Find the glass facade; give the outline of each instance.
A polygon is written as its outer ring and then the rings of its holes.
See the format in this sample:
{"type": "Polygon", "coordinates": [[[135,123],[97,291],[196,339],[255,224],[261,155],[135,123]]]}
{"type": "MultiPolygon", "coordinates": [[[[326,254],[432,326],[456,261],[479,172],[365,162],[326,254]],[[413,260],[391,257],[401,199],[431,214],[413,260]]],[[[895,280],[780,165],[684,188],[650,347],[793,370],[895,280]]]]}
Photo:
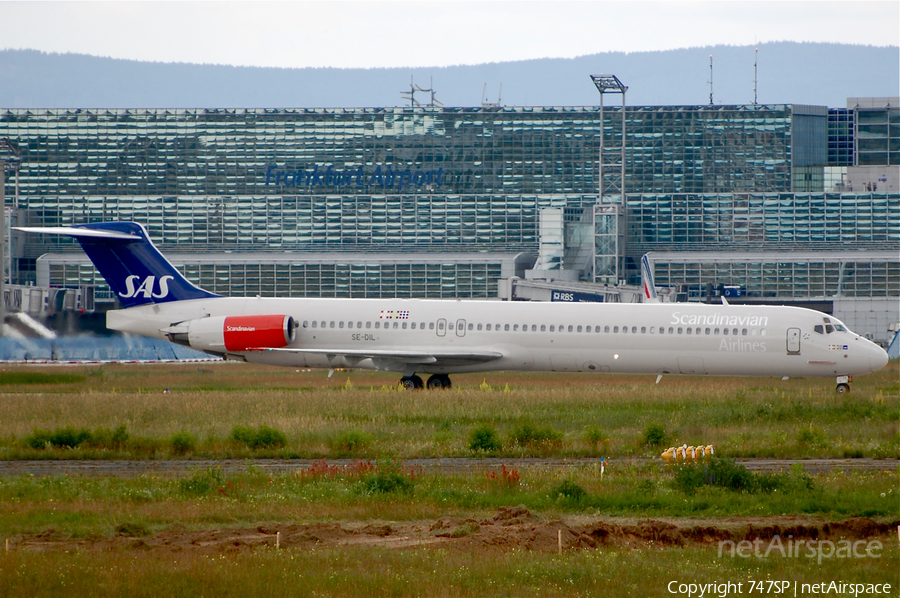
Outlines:
{"type": "Polygon", "coordinates": [[[877,250],[891,247],[900,249],[900,194],[779,193],[767,194],[750,193],[746,194],[685,194],[629,196],[629,250],[640,255],[649,251],[718,251],[877,250]]]}
{"type": "MultiPolygon", "coordinates": [[[[409,298],[484,298],[497,296],[497,279],[515,275],[514,264],[515,256],[485,256],[479,261],[468,258],[424,261],[397,259],[394,263],[372,262],[360,255],[356,259],[333,262],[301,262],[287,258],[261,257],[255,260],[244,258],[238,263],[204,263],[202,259],[172,256],[173,265],[189,279],[208,291],[227,296],[269,296],[370,298],[388,297],[409,298]]],[[[41,277],[39,265],[39,285],[72,287],[97,284],[96,301],[113,301],[112,293],[89,261],[55,260],[49,255],[46,273],[41,277]]]]}
{"type": "MultiPolygon", "coordinates": [[[[189,251],[197,256],[183,265],[189,279],[214,291],[232,295],[492,297],[501,268],[495,256],[539,252],[539,213],[548,207],[591,214],[598,196],[598,148],[622,146],[622,107],[605,109],[602,123],[599,107],[495,108],[273,109],[203,110],[0,110],[0,133],[19,148],[22,160],[18,178],[18,225],[66,225],[105,220],[133,220],[145,224],[158,247],[168,254],[189,251]],[[387,253],[416,255],[393,265],[366,263],[365,256],[387,253]],[[334,258],[311,265],[300,252],[333,252],[334,258]],[[221,256],[225,251],[236,256],[231,264],[204,265],[204,256],[221,256]],[[248,252],[266,257],[243,259],[248,252]]],[[[854,135],[885,137],[884,159],[892,160],[897,111],[881,109],[879,117],[857,116],[857,110],[788,105],[627,107],[624,111],[627,212],[594,225],[595,269],[638,276],[635,266],[642,252],[679,249],[727,250],[876,249],[900,246],[897,195],[824,193],[827,169],[855,164],[854,135]],[[622,244],[626,247],[626,267],[615,267],[622,244]],[[624,234],[609,225],[624,223],[624,234]]],[[[13,282],[35,282],[39,255],[79,251],[70,239],[30,236],[15,240],[13,282]]],[[[95,282],[96,276],[62,263],[51,268],[54,285],[95,282]]],[[[864,151],[875,161],[880,142],[865,142],[864,151]]]]}
{"type": "Polygon", "coordinates": [[[663,286],[684,286],[692,297],[703,297],[707,284],[741,285],[743,294],[748,297],[765,298],[856,297],[900,297],[900,257],[894,255],[883,255],[854,258],[852,254],[809,256],[792,256],[786,253],[778,257],[761,255],[743,256],[739,259],[717,259],[713,257],[702,260],[689,257],[666,258],[665,254],[654,260],[654,273],[656,284],[663,286]]]}

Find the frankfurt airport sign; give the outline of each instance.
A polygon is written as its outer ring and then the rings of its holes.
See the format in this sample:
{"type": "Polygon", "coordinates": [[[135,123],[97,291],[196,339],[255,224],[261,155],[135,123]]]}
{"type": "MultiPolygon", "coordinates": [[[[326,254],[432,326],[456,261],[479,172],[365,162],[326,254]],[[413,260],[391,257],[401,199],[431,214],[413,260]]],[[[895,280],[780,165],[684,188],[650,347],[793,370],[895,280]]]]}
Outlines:
{"type": "Polygon", "coordinates": [[[297,169],[284,168],[273,165],[267,166],[265,186],[288,187],[327,187],[331,188],[372,186],[401,191],[405,188],[428,186],[443,186],[443,168],[425,170],[408,168],[401,170],[394,170],[391,165],[378,165],[373,168],[358,167],[339,170],[333,164],[325,166],[314,165],[311,169],[295,168],[297,169]]]}

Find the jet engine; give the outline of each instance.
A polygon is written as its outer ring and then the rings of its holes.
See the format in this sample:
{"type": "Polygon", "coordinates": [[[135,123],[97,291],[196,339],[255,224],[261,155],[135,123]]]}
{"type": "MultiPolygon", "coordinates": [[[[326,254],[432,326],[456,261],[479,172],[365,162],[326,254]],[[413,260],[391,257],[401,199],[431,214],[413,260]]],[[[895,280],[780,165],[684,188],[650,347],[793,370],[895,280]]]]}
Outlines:
{"type": "Polygon", "coordinates": [[[198,350],[215,353],[238,352],[256,349],[283,348],[295,340],[298,324],[292,316],[280,315],[250,315],[248,316],[220,316],[191,320],[173,325],[163,331],[171,342],[181,344],[198,350]]]}

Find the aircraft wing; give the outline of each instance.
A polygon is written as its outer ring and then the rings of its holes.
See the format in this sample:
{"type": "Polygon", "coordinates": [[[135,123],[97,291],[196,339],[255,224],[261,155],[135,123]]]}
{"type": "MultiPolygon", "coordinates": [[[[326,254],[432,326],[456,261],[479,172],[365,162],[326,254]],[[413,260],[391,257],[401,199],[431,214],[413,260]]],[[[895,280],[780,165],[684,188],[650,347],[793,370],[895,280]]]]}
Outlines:
{"type": "Polygon", "coordinates": [[[325,356],[329,361],[342,357],[352,364],[367,359],[386,362],[398,362],[406,364],[424,364],[440,366],[456,366],[483,363],[502,358],[503,354],[497,351],[464,349],[458,350],[438,350],[434,351],[420,350],[415,351],[386,349],[375,350],[353,349],[309,349],[284,347],[286,348],[267,348],[251,349],[247,351],[267,351],[317,355],[325,356]]]}

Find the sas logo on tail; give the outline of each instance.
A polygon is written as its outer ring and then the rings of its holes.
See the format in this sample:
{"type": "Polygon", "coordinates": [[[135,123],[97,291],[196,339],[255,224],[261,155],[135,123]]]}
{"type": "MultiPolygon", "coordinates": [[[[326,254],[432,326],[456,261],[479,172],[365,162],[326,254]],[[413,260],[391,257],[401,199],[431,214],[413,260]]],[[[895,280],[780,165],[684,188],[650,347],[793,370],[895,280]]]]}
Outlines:
{"type": "Polygon", "coordinates": [[[141,296],[148,299],[153,298],[164,298],[169,294],[168,281],[175,278],[170,275],[166,275],[159,278],[159,293],[154,292],[156,276],[149,276],[144,279],[136,289],[134,284],[140,277],[136,275],[130,275],[125,279],[126,293],[118,293],[118,295],[124,298],[131,298],[141,296]]]}

